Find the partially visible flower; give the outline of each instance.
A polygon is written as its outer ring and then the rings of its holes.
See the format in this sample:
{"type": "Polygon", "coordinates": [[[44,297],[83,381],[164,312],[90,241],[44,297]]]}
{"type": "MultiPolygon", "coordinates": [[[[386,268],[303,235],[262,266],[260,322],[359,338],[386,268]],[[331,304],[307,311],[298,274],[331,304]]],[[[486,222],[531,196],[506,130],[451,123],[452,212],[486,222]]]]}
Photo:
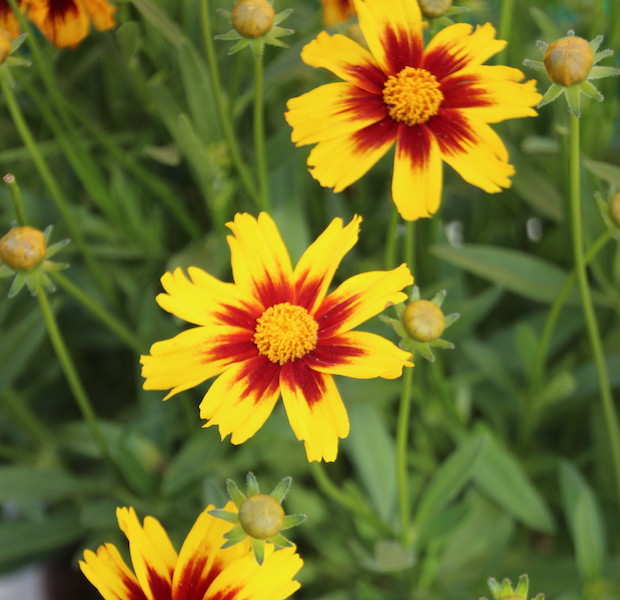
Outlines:
{"type": "Polygon", "coordinates": [[[227,480],[227,488],[230,496],[237,510],[233,511],[216,509],[209,511],[211,515],[234,524],[234,528],[227,532],[224,536],[227,540],[223,548],[237,544],[244,540],[249,539],[257,562],[262,565],[265,555],[265,542],[272,544],[277,548],[286,548],[294,545],[280,533],[307,520],[305,515],[286,515],[281,505],[290,488],[292,481],[290,476],[283,479],[270,494],[260,493],[259,484],[251,471],[247,476],[247,495],[242,493],[233,480],[227,480]]]}
{"type": "MultiPolygon", "coordinates": [[[[493,578],[489,578],[487,581],[488,585],[493,597],[493,600],[528,600],[529,581],[528,576],[525,574],[520,576],[516,588],[513,588],[510,579],[504,579],[500,584],[493,578]]],[[[544,600],[544,594],[540,593],[531,600],[544,600]]],[[[484,597],[480,600],[486,600],[484,597]]]]}
{"type": "Polygon", "coordinates": [[[59,263],[48,260],[67,244],[70,240],[62,240],[48,247],[47,243],[53,227],[49,226],[43,231],[27,226],[13,228],[4,236],[0,240],[0,278],[15,275],[7,297],[12,298],[26,285],[34,296],[41,286],[51,290],[55,289],[47,274],[48,272],[66,268],[67,264],[59,263]]]}
{"type": "Polygon", "coordinates": [[[509,119],[537,115],[531,107],[540,99],[533,81],[520,83],[524,76],[519,70],[504,66],[489,66],[481,64],[505,47],[506,42],[495,39],[495,30],[490,23],[474,29],[467,23],[458,23],[442,29],[424,49],[421,12],[415,0],[355,0],[360,27],[370,50],[341,35],[322,33],[302,49],[302,59],[311,66],[327,68],[345,81],[321,86],[288,102],[285,117],[293,129],[292,140],[297,146],[316,144],[308,159],[311,174],[322,185],[339,192],[360,178],[396,143],[396,149],[392,185],[392,197],[402,217],[409,220],[432,216],[439,208],[442,186],[442,161],[447,162],[468,182],[490,193],[509,187],[514,169],[508,162],[508,153],[500,138],[487,124],[509,119]]]}
{"type": "Polygon", "coordinates": [[[604,97],[590,81],[620,74],[620,69],[612,67],[596,66],[602,59],[614,55],[612,50],[597,51],[603,40],[603,36],[599,35],[589,42],[575,35],[573,31],[569,31],[566,36],[548,44],[541,41],[537,42],[538,47],[544,55],[544,62],[527,59],[522,63],[537,70],[546,72],[552,83],[540,101],[537,106],[541,107],[557,99],[560,95],[564,94],[571,112],[578,118],[581,113],[581,94],[599,101],[603,101],[604,97]]]}
{"type": "Polygon", "coordinates": [[[400,346],[404,349],[410,351],[415,358],[416,352],[431,362],[435,360],[432,348],[453,349],[454,345],[440,337],[446,328],[450,327],[460,316],[457,312],[446,315],[441,311],[441,306],[446,296],[445,290],[438,293],[429,301],[420,299],[420,292],[418,287],[414,286],[410,300],[406,305],[397,305],[395,309],[398,318],[394,319],[383,315],[379,317],[386,323],[391,326],[400,337],[400,346]]]}
{"type": "Polygon", "coordinates": [[[620,193],[615,193],[611,198],[609,202],[609,206],[608,213],[609,217],[614,224],[618,227],[620,227],[620,193]]]}
{"type": "Polygon", "coordinates": [[[418,0],[422,13],[425,17],[432,18],[437,18],[446,14],[452,8],[452,0],[418,0]]]}
{"type": "MultiPolygon", "coordinates": [[[[271,547],[267,548],[262,566],[256,563],[248,541],[232,547],[222,548],[225,534],[231,529],[231,525],[210,515],[212,506],[208,506],[199,516],[186,538],[179,553],[174,548],[166,532],[157,519],[147,516],[141,525],[134,508],[117,508],[117,517],[119,526],[128,539],[133,570],[127,565],[116,547],[109,543],[101,546],[94,552],[87,550],[79,564],[83,573],[106,600],[185,600],[191,598],[206,600],[226,599],[231,600],[285,600],[301,586],[293,578],[304,563],[293,547],[276,552],[271,547]]],[[[231,501],[226,508],[234,512],[235,506],[231,501]]]]}
{"type": "Polygon", "coordinates": [[[4,63],[5,60],[12,51],[11,37],[6,30],[0,28],[0,64],[4,63]]]}
{"type": "Polygon", "coordinates": [[[327,27],[338,25],[347,21],[356,14],[353,0],[320,0],[322,7],[322,18],[323,24],[327,27]]]}
{"type": "Polygon", "coordinates": [[[349,278],[328,295],[328,289],[340,261],[357,241],[361,217],[355,217],[344,227],[341,219],[335,219],[305,252],[294,269],[278,229],[270,216],[262,212],[257,219],[249,214],[237,214],[227,226],[234,232],[228,238],[231,254],[234,283],[223,283],[195,266],[188,269],[189,279],[180,268],[164,275],[161,280],[166,293],[156,297],[162,308],[198,326],[152,346],[149,355],[141,357],[144,388],[151,390],[170,390],[165,399],[219,375],[200,403],[200,414],[207,426],[218,425],[222,440],[230,433],[232,444],[241,444],[254,435],[267,419],[281,395],[291,427],[298,439],[303,440],[309,461],[334,461],[337,455],[338,439],[348,436],[349,422],[346,410],[333,379],[333,375],[365,379],[378,377],[393,379],[400,376],[405,366],[411,366],[409,354],[378,335],[351,330],[391,305],[407,299],[401,289],[414,282],[406,264],[392,270],[363,273],[349,278]]]}
{"type": "MultiPolygon", "coordinates": [[[[20,27],[19,22],[10,5],[8,0],[0,0],[0,29],[6,32],[11,40],[15,38],[20,34],[20,27]]],[[[27,0],[18,0],[19,8],[23,13],[27,0]]]]}
{"type": "Polygon", "coordinates": [[[249,45],[255,57],[259,58],[263,55],[265,44],[281,47],[287,47],[279,38],[290,35],[295,31],[277,26],[291,14],[293,9],[287,9],[275,14],[273,7],[267,0],[237,0],[231,13],[221,9],[217,10],[229,19],[233,28],[226,33],[214,36],[214,39],[236,41],[228,50],[229,55],[237,52],[249,45]]]}
{"type": "Polygon", "coordinates": [[[108,30],[115,26],[114,13],[116,9],[108,0],[28,0],[28,18],[38,27],[45,37],[58,47],[69,47],[73,48],[80,44],[88,35],[92,24],[98,31],[108,30]]]}

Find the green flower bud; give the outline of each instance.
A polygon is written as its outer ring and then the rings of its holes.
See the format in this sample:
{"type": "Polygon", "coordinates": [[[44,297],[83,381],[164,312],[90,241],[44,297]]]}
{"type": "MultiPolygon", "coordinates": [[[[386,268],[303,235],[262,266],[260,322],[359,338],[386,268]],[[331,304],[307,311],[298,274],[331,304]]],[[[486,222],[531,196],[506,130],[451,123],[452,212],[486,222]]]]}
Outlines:
{"type": "Polygon", "coordinates": [[[431,302],[426,300],[415,300],[407,305],[402,316],[402,321],[409,335],[415,340],[421,342],[430,342],[440,337],[444,330],[445,326],[445,318],[443,313],[440,308],[431,302]]]}
{"type": "Polygon", "coordinates": [[[248,38],[254,38],[262,36],[268,33],[273,26],[275,13],[273,7],[265,0],[238,0],[232,9],[231,20],[233,28],[242,36],[248,38]]]}
{"type": "Polygon", "coordinates": [[[245,533],[253,538],[260,540],[265,540],[278,534],[281,530],[283,526],[285,514],[283,509],[279,502],[271,496],[266,494],[255,494],[246,498],[241,504],[239,508],[239,522],[245,533]]]}
{"type": "Polygon", "coordinates": [[[585,39],[571,35],[552,42],[547,48],[544,55],[544,64],[548,75],[552,82],[567,87],[580,83],[586,80],[593,66],[594,58],[591,46],[585,39]]]}
{"type": "Polygon", "coordinates": [[[612,221],[616,226],[620,227],[620,193],[616,193],[611,199],[609,203],[609,215],[612,221]]]}
{"type": "Polygon", "coordinates": [[[417,0],[420,8],[425,17],[436,18],[444,15],[452,6],[452,0],[417,0]]]}
{"type": "Polygon", "coordinates": [[[37,229],[27,226],[12,228],[5,236],[0,239],[0,259],[9,267],[15,271],[21,271],[33,269],[41,263],[45,257],[47,252],[46,241],[44,233],[37,229]]]}

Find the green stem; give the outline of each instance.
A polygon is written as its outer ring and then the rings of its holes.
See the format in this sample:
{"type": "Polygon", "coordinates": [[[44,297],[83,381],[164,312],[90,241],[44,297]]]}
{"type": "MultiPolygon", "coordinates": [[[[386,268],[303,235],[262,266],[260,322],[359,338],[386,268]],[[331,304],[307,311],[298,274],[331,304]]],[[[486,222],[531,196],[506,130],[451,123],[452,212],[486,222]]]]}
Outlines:
{"type": "Polygon", "coordinates": [[[56,271],[48,273],[56,284],[57,284],[81,304],[84,308],[101,321],[124,342],[133,350],[140,354],[146,352],[146,344],[118,319],[90,297],[90,296],[61,273],[56,271]]]}
{"type": "Polygon", "coordinates": [[[43,286],[39,284],[36,291],[37,298],[41,309],[51,343],[78,406],[96,442],[99,446],[103,456],[112,463],[110,454],[107,444],[99,426],[94,410],[85,390],[63,339],[54,314],[43,286]]]}
{"type": "Polygon", "coordinates": [[[602,406],[605,419],[607,425],[617,490],[617,499],[620,507],[620,431],[611,393],[603,347],[594,311],[583,252],[582,226],[580,196],[580,131],[579,119],[571,113],[570,118],[570,198],[572,239],[576,273],[581,299],[582,308],[591,345],[599,383],[602,406]]]}
{"type": "Polygon", "coordinates": [[[14,175],[8,172],[3,178],[4,183],[6,184],[9,190],[13,203],[17,221],[19,226],[27,226],[27,222],[19,188],[14,175]]]}
{"type": "Polygon", "coordinates": [[[253,121],[254,145],[255,163],[256,161],[259,188],[258,197],[261,210],[269,212],[270,204],[268,181],[268,172],[265,146],[264,103],[263,58],[262,54],[259,58],[254,57],[254,108],[253,121]]]}
{"type": "Polygon", "coordinates": [[[217,112],[232,161],[239,174],[242,183],[247,193],[256,203],[260,209],[261,201],[254,182],[242,158],[234,132],[230,113],[227,109],[221,84],[221,79],[211,31],[209,0],[200,0],[200,14],[206,58],[207,58],[208,70],[217,112]]]}
{"type": "Polygon", "coordinates": [[[379,530],[386,534],[390,533],[388,527],[371,511],[357,502],[334,484],[327,474],[323,463],[316,462],[309,463],[311,473],[318,487],[325,495],[361,518],[366,522],[373,524],[379,530]]]}
{"type": "Polygon", "coordinates": [[[399,223],[399,213],[395,206],[393,206],[388,227],[384,258],[384,269],[392,269],[396,267],[397,244],[397,235],[399,223]]]}
{"type": "Polygon", "coordinates": [[[396,433],[396,471],[398,486],[398,500],[400,520],[401,540],[405,547],[409,541],[410,515],[409,479],[408,468],[408,444],[410,424],[410,414],[412,394],[413,368],[406,368],[402,377],[402,386],[396,433]]]}
{"type": "Polygon", "coordinates": [[[92,255],[85,241],[77,222],[74,218],[55,178],[42,155],[22,113],[11,87],[7,84],[4,74],[0,74],[0,88],[16,128],[29,152],[31,158],[59,212],[66,224],[74,241],[82,254],[89,269],[107,295],[113,296],[113,292],[110,282],[92,255]]]}
{"type": "Polygon", "coordinates": [[[35,442],[41,446],[48,446],[51,440],[48,434],[48,429],[39,419],[35,412],[31,410],[28,402],[11,388],[7,387],[2,391],[2,395],[5,405],[17,420],[19,421],[35,442]]]}
{"type": "MultiPolygon", "coordinates": [[[[511,28],[512,18],[514,11],[514,0],[502,0],[501,12],[498,37],[500,40],[511,41],[511,28]]],[[[504,64],[506,61],[508,52],[506,48],[497,55],[496,64],[504,64]]]]}

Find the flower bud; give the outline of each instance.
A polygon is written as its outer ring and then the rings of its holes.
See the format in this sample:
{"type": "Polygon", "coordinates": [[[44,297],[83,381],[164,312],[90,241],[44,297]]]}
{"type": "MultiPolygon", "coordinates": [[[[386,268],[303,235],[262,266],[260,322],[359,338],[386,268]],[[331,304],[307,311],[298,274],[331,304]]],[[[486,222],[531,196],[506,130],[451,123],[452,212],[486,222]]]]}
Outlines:
{"type": "Polygon", "coordinates": [[[5,236],[0,239],[0,258],[7,266],[16,271],[22,271],[32,269],[41,263],[45,257],[47,252],[45,236],[42,231],[28,226],[12,228],[5,236]]]}
{"type": "Polygon", "coordinates": [[[421,342],[430,342],[440,337],[444,330],[445,326],[445,318],[443,313],[440,308],[431,302],[426,300],[416,300],[407,305],[402,316],[403,323],[409,335],[415,340],[421,342]]]}
{"type": "Polygon", "coordinates": [[[609,203],[609,216],[612,221],[616,226],[620,227],[620,193],[616,193],[611,199],[609,203]]]}
{"type": "Polygon", "coordinates": [[[255,539],[264,540],[276,535],[281,531],[284,521],[285,514],[283,508],[276,499],[269,495],[265,494],[255,494],[248,497],[244,500],[239,508],[239,522],[246,534],[255,539]]]}
{"type": "Polygon", "coordinates": [[[591,46],[585,39],[571,35],[552,42],[547,48],[544,57],[544,64],[548,75],[552,82],[567,87],[585,81],[590,73],[594,58],[591,46]]]}
{"type": "Polygon", "coordinates": [[[424,17],[435,18],[442,16],[451,8],[452,0],[417,0],[424,17]]]}
{"type": "Polygon", "coordinates": [[[262,36],[269,32],[273,25],[275,13],[273,7],[265,0],[238,0],[232,9],[231,18],[232,26],[241,36],[249,38],[254,38],[262,36]]]}

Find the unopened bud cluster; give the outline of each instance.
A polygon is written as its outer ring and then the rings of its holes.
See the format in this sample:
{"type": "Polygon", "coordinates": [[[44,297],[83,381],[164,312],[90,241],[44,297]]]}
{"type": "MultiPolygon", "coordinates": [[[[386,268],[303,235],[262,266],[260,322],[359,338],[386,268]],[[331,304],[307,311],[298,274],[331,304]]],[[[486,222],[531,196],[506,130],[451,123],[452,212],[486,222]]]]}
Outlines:
{"type": "Polygon", "coordinates": [[[42,231],[29,226],[13,227],[5,236],[0,239],[0,259],[9,267],[15,271],[23,271],[32,269],[39,265],[44,259],[47,251],[45,235],[42,231]]]}
{"type": "Polygon", "coordinates": [[[545,52],[543,61],[548,75],[552,82],[567,87],[583,82],[588,78],[594,62],[594,55],[589,42],[578,36],[571,35],[559,39],[549,44],[545,52]]]}
{"type": "Polygon", "coordinates": [[[445,316],[439,307],[431,302],[426,300],[416,300],[409,303],[405,308],[402,319],[404,325],[409,335],[415,340],[421,342],[430,342],[440,337],[445,329],[445,316]]]}
{"type": "Polygon", "coordinates": [[[238,0],[232,9],[231,18],[231,22],[234,29],[242,36],[248,38],[254,38],[262,36],[269,32],[273,26],[275,13],[273,7],[265,0],[238,0]]]}

